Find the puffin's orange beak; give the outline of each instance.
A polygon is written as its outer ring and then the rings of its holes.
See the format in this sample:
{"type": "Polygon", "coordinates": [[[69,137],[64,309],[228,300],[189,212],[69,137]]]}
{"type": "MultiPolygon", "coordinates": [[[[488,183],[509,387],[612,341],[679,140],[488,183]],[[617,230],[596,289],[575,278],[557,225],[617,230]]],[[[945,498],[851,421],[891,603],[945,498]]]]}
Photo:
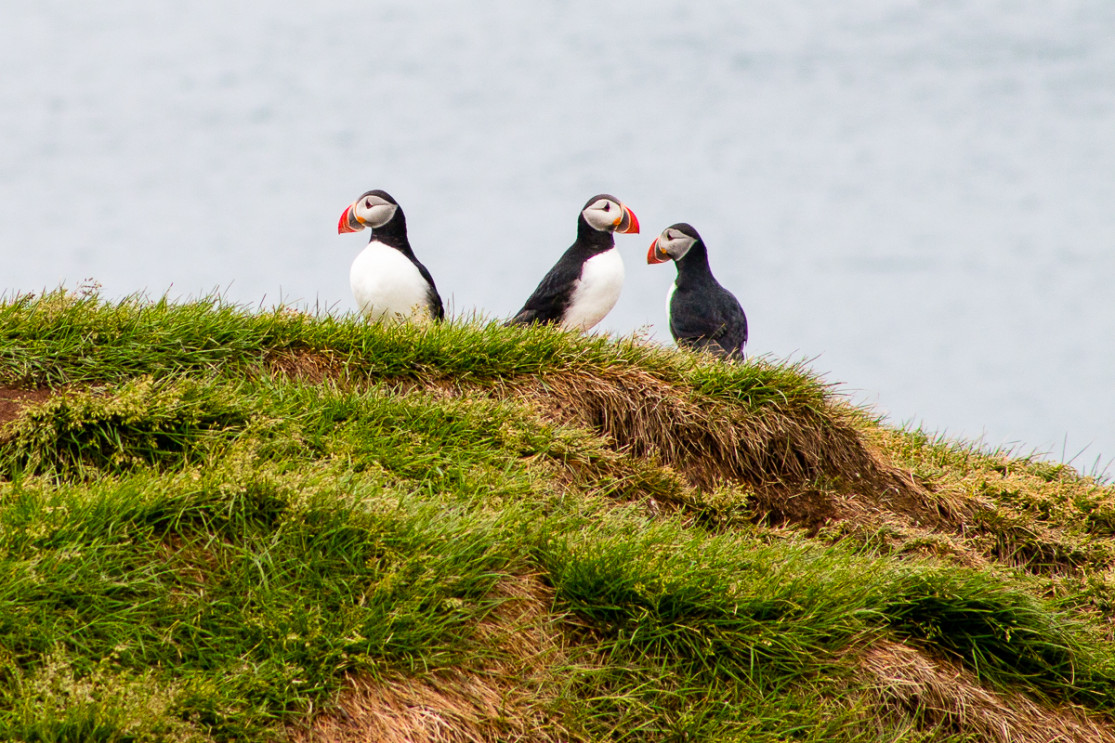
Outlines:
{"type": "Polygon", "coordinates": [[[364,226],[353,213],[351,204],[341,215],[338,226],[338,234],[357,232],[365,228],[364,226]]]}
{"type": "Polygon", "coordinates": [[[659,257],[658,244],[658,238],[655,239],[650,246],[647,256],[647,264],[658,264],[666,262],[670,258],[666,257],[659,257]]]}
{"type": "Polygon", "coordinates": [[[639,224],[636,216],[626,205],[621,205],[623,214],[618,221],[615,232],[639,234],[639,224]]]}

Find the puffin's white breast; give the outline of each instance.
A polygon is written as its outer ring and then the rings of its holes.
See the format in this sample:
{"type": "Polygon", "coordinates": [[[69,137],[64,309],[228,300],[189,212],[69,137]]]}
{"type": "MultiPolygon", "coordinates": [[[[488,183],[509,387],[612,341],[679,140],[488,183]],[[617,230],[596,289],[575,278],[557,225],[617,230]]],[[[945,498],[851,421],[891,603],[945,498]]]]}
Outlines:
{"type": "Polygon", "coordinates": [[[394,248],[377,241],[371,241],[354,260],[350,270],[350,285],[359,309],[369,321],[378,321],[382,319],[403,320],[429,317],[428,296],[428,285],[416,266],[404,255],[394,248]]]}
{"type": "Polygon", "coordinates": [[[596,325],[616,304],[622,288],[625,272],[623,262],[618,250],[613,248],[590,258],[582,266],[581,276],[574,289],[570,304],[562,321],[562,327],[585,331],[596,325]]]}

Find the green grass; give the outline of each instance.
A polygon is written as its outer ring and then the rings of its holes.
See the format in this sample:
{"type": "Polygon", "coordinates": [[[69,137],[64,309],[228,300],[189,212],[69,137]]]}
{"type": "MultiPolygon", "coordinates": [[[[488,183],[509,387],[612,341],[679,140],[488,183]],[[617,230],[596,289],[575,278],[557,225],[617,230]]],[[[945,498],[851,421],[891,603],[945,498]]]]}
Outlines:
{"type": "Polygon", "coordinates": [[[1099,606],[1111,566],[1110,487],[1051,465],[952,448],[908,432],[879,429],[896,463],[958,498],[989,499],[986,484],[1004,467],[1018,475],[993,495],[997,511],[1086,538],[1092,556],[1066,573],[1034,572],[985,550],[983,566],[884,545],[882,537],[842,539],[765,522],[746,483],[724,481],[716,491],[696,489],[655,456],[631,456],[598,430],[557,421],[512,387],[556,375],[638,373],[668,383],[702,411],[729,406],[754,415],[806,416],[835,425],[849,413],[831,389],[799,366],[763,362],[729,366],[635,342],[473,323],[372,328],[351,319],[250,311],[210,301],[179,305],[135,299],[117,304],[57,293],[0,304],[0,385],[56,390],[0,429],[0,739],[20,741],[287,740],[322,711],[334,710],[347,678],[382,684],[450,678],[455,673],[517,691],[508,710],[538,720],[531,733],[539,740],[962,741],[980,737],[969,727],[934,726],[920,713],[884,707],[860,657],[884,640],[916,648],[928,658],[960,664],[993,694],[1077,706],[1100,721],[1115,716],[1115,648],[1099,606]],[[525,581],[542,612],[519,627],[500,624],[521,598],[506,588],[525,581]],[[1071,507],[1051,508],[1053,486],[1066,488],[1071,507]],[[310,358],[314,379],[282,373],[310,358]],[[493,642],[492,626],[516,641],[493,642]]]}
{"type": "Polygon", "coordinates": [[[129,299],[117,304],[102,303],[96,296],[79,297],[61,291],[38,297],[25,295],[0,306],[0,383],[53,386],[127,379],[141,375],[219,374],[234,377],[258,368],[273,354],[292,352],[325,353],[358,379],[450,377],[459,382],[486,382],[574,370],[596,372],[619,366],[635,366],[669,382],[684,380],[701,394],[760,405],[772,400],[800,406],[823,406],[826,389],[800,367],[758,364],[741,374],[720,364],[696,363],[694,357],[631,341],[592,336],[571,342],[570,335],[552,328],[505,328],[498,323],[447,323],[434,326],[403,325],[382,327],[372,334],[359,317],[317,317],[282,309],[255,314],[213,298],[184,304],[129,299]]]}

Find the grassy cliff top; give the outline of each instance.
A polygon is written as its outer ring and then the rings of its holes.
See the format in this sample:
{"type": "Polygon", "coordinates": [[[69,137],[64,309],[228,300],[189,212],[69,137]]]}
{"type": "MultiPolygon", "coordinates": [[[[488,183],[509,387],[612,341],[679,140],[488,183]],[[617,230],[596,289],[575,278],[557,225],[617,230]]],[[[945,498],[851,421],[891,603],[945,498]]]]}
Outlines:
{"type": "Polygon", "coordinates": [[[989,451],[884,424],[801,366],[758,360],[734,365],[638,342],[472,322],[387,327],[284,310],[254,312],[214,301],[178,304],[54,293],[0,303],[0,739],[23,741],[1026,741],[1115,739],[1115,488],[1061,465],[989,451]]]}

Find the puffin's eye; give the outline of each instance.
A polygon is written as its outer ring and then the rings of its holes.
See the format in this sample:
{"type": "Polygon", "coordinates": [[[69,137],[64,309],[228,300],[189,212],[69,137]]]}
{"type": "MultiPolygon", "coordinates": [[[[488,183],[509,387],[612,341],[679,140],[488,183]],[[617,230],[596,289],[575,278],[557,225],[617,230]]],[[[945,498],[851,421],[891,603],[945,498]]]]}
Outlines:
{"type": "Polygon", "coordinates": [[[603,208],[605,212],[610,211],[610,206],[611,206],[610,202],[606,202],[603,208]]]}
{"type": "Polygon", "coordinates": [[[372,203],[370,200],[370,199],[365,201],[365,207],[370,209],[371,207],[372,209],[372,203]]]}

